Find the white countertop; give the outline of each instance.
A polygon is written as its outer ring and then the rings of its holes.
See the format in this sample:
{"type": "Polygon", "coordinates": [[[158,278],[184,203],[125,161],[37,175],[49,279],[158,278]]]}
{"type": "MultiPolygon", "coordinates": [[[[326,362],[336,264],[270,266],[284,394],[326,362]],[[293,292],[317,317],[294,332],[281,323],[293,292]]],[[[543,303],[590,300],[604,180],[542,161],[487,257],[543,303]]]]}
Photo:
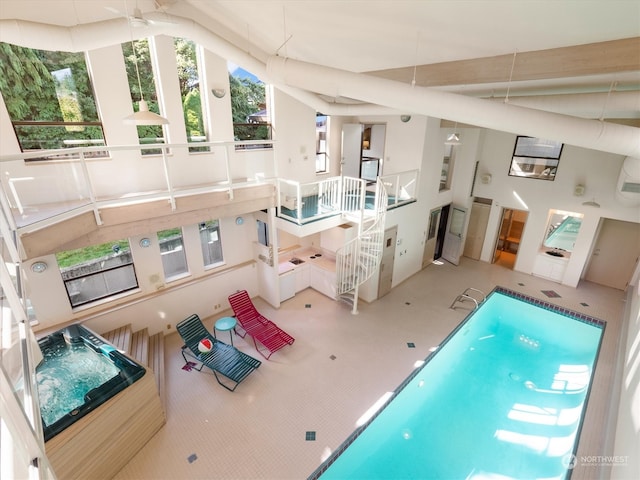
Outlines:
{"type": "Polygon", "coordinates": [[[309,248],[303,248],[281,254],[279,258],[279,274],[283,274],[300,267],[307,265],[311,265],[332,272],[336,272],[335,258],[326,254],[321,252],[319,249],[309,248]],[[303,264],[295,265],[288,261],[292,258],[297,258],[305,261],[303,264]]]}

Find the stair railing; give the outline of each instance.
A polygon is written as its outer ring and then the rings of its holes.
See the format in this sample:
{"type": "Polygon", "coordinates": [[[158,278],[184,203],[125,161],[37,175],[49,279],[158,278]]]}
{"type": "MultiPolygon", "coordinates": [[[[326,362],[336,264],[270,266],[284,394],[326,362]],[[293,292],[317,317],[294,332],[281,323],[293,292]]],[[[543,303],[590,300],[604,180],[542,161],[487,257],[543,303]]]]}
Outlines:
{"type": "MultiPolygon", "coordinates": [[[[364,230],[364,208],[361,212],[358,228],[358,236],[347,243],[336,252],[336,296],[352,304],[352,313],[357,314],[359,287],[376,272],[380,264],[382,256],[385,221],[388,197],[382,181],[378,179],[376,185],[373,222],[364,230]]],[[[365,195],[364,188],[361,195],[365,195]]],[[[364,205],[364,198],[361,204],[364,205]]]]}

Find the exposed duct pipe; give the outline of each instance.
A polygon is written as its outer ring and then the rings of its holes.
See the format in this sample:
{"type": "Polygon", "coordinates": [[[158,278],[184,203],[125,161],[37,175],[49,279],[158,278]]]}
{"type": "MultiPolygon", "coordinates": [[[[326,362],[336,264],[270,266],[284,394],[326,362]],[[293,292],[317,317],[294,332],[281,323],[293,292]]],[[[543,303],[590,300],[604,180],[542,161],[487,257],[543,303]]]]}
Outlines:
{"type": "Polygon", "coordinates": [[[586,148],[631,156],[640,156],[640,129],[633,127],[580,118],[463,96],[429,88],[409,85],[364,74],[358,74],[272,55],[267,62],[267,71],[273,83],[303,88],[335,97],[343,96],[383,105],[401,110],[512,133],[551,139],[586,148]]]}
{"type": "MultiPolygon", "coordinates": [[[[601,117],[608,118],[640,118],[640,91],[622,91],[607,93],[588,93],[523,96],[509,96],[509,103],[513,105],[586,118],[597,119],[601,117]]],[[[493,97],[489,100],[504,101],[505,98],[493,97]]]]}
{"type": "MultiPolygon", "coordinates": [[[[519,106],[517,97],[511,97],[509,104],[489,101],[418,86],[413,87],[394,81],[368,75],[348,72],[280,57],[270,57],[267,64],[254,56],[260,52],[247,53],[218,36],[195,21],[174,15],[152,13],[145,16],[174,24],[169,26],[151,26],[133,34],[138,38],[164,34],[189,38],[218,55],[242,66],[254,74],[321,112],[334,115],[383,115],[405,113],[421,114],[487,128],[557,140],[582,147],[636,157],[640,156],[640,129],[626,126],[568,116],[519,106]],[[368,102],[362,105],[333,103],[327,102],[306,90],[325,94],[333,98],[346,97],[368,102]]],[[[19,20],[0,20],[0,41],[32,48],[74,52],[92,50],[130,41],[132,33],[127,20],[123,18],[68,27],[64,27],[19,20]]],[[[613,92],[611,97],[632,98],[629,109],[638,103],[636,92],[613,92]]],[[[561,95],[547,100],[545,108],[554,108],[548,103],[562,104],[561,95]]]]}

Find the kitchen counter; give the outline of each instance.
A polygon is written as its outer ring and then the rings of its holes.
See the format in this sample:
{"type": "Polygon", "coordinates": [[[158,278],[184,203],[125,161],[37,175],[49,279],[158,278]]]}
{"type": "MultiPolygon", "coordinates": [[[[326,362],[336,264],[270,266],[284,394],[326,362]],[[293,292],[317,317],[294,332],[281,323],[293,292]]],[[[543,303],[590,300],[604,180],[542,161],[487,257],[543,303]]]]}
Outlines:
{"type": "Polygon", "coordinates": [[[288,252],[282,253],[279,258],[279,274],[282,274],[306,265],[312,265],[335,274],[336,269],[335,258],[320,251],[320,249],[308,248],[298,249],[288,252]],[[294,257],[305,261],[303,263],[296,265],[288,261],[294,257]]]}
{"type": "Polygon", "coordinates": [[[336,299],[336,265],[334,256],[326,253],[320,249],[310,248],[292,248],[279,254],[279,263],[278,267],[280,286],[280,301],[284,301],[306,288],[310,287],[331,298],[336,299]],[[295,264],[289,261],[293,259],[298,259],[304,262],[295,264]]]}

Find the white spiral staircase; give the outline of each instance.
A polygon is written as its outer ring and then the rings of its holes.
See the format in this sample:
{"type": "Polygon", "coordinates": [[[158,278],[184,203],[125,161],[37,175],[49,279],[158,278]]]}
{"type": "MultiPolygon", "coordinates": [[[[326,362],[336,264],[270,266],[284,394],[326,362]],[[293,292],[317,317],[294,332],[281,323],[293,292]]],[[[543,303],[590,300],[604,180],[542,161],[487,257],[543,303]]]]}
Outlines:
{"type": "Polygon", "coordinates": [[[376,272],[380,264],[382,256],[386,212],[387,208],[388,196],[382,181],[378,178],[375,189],[374,209],[365,209],[366,185],[365,181],[344,177],[343,211],[344,216],[358,225],[358,235],[346,244],[336,252],[336,297],[352,305],[352,313],[357,313],[359,287],[376,272]]]}

